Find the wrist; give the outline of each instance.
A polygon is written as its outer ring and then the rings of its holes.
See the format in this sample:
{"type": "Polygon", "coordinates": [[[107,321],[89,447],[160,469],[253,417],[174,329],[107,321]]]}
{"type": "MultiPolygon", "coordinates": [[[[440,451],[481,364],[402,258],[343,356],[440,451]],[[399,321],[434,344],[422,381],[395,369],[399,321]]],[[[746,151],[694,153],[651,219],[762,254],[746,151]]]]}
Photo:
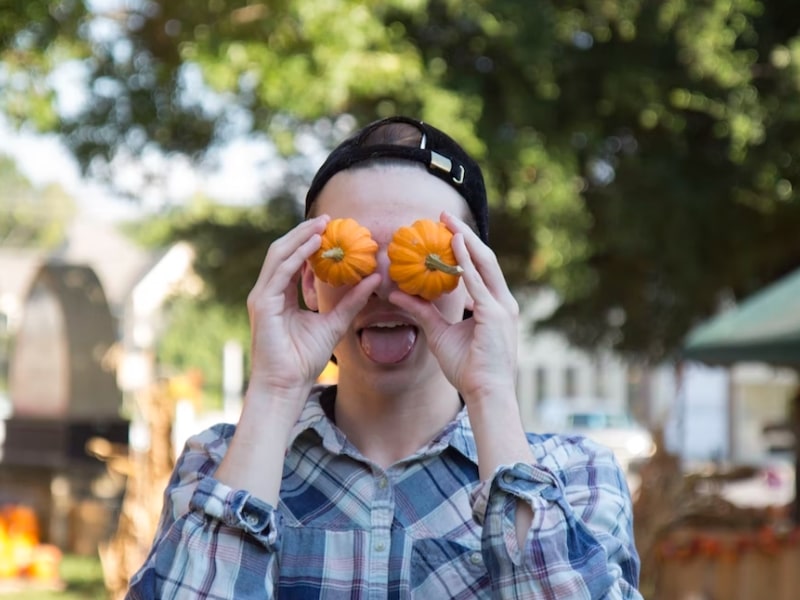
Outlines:
{"type": "Polygon", "coordinates": [[[300,417],[310,389],[306,390],[299,389],[292,391],[284,389],[259,385],[255,385],[251,382],[245,394],[242,409],[237,426],[239,437],[250,439],[262,438],[266,435],[273,436],[282,442],[288,442],[289,435],[300,417]]]}
{"type": "Polygon", "coordinates": [[[512,391],[501,394],[494,391],[491,395],[477,395],[465,400],[478,451],[479,472],[481,479],[489,479],[499,466],[517,463],[531,463],[535,460],[529,445],[522,422],[515,393],[512,391]]]}
{"type": "Polygon", "coordinates": [[[244,396],[244,409],[250,408],[256,415],[263,417],[266,413],[272,418],[299,416],[311,390],[311,384],[299,385],[285,385],[252,379],[249,383],[244,396]]]}
{"type": "Polygon", "coordinates": [[[508,386],[495,386],[491,385],[484,388],[462,393],[462,397],[471,414],[474,413],[475,417],[480,417],[485,414],[489,418],[498,414],[519,413],[519,405],[516,394],[516,390],[512,387],[508,386]]]}
{"type": "Polygon", "coordinates": [[[235,489],[244,489],[273,506],[277,506],[284,459],[294,427],[301,413],[307,396],[300,389],[288,395],[285,390],[251,385],[246,392],[242,411],[234,435],[215,475],[219,481],[235,489]]]}

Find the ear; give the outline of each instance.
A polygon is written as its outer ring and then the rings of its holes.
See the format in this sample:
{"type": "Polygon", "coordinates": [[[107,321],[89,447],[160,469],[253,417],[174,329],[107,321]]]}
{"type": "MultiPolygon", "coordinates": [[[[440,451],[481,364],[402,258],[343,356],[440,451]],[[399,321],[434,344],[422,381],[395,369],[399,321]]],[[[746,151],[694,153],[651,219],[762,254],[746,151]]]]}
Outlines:
{"type": "Polygon", "coordinates": [[[314,273],[308,262],[305,262],[302,267],[301,274],[301,283],[303,300],[305,304],[310,310],[317,311],[319,310],[318,301],[315,284],[316,280],[314,273]]]}

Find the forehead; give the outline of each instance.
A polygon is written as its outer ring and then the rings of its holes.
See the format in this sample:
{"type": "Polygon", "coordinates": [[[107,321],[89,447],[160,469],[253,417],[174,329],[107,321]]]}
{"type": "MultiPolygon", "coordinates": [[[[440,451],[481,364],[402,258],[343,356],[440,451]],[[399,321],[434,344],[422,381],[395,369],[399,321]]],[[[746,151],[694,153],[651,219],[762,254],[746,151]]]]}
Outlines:
{"type": "Polygon", "coordinates": [[[315,214],[329,214],[333,218],[351,217],[372,230],[378,228],[383,224],[392,227],[411,224],[415,220],[425,218],[437,221],[443,210],[464,219],[468,218],[469,210],[464,198],[449,185],[428,173],[424,167],[411,163],[407,164],[374,164],[372,166],[340,171],[329,180],[315,201],[315,214]]]}

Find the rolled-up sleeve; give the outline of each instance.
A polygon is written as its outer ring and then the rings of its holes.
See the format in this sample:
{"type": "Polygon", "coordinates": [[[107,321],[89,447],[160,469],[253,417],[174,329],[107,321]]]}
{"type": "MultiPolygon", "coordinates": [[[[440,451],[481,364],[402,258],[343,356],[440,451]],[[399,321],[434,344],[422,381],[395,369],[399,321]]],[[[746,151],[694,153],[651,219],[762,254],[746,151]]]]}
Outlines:
{"type": "Polygon", "coordinates": [[[278,539],[278,532],[275,520],[276,513],[270,505],[252,496],[244,490],[235,490],[209,477],[200,481],[190,501],[190,510],[204,514],[208,517],[218,520],[230,527],[241,530],[249,534],[269,551],[275,551],[278,539]]]}
{"type": "Polygon", "coordinates": [[[214,427],[191,438],[179,458],[165,493],[163,510],[153,545],[145,563],[132,578],[126,598],[133,600],[199,598],[272,598],[277,577],[277,552],[280,542],[277,514],[273,507],[245,491],[230,488],[212,477],[227,447],[229,425],[214,427]]]}
{"type": "Polygon", "coordinates": [[[482,550],[492,583],[494,598],[612,599],[638,599],[639,559],[634,545],[631,500],[623,472],[610,451],[583,438],[552,438],[536,464],[520,463],[499,467],[491,478],[481,483],[472,496],[474,518],[483,525],[482,550]],[[515,516],[520,501],[528,504],[533,512],[532,523],[526,535],[524,548],[519,547],[515,516]]]}

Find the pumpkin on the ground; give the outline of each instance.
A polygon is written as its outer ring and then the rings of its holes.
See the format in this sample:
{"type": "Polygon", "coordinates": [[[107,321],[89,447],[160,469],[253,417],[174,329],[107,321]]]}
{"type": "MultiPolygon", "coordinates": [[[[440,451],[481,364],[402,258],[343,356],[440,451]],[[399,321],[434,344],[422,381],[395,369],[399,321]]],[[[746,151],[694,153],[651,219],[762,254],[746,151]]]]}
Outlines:
{"type": "Polygon", "coordinates": [[[445,293],[452,291],[458,285],[459,277],[463,271],[457,264],[451,245],[453,234],[443,223],[424,219],[414,222],[411,226],[399,228],[395,233],[387,251],[390,262],[389,275],[401,290],[409,294],[418,296],[430,301],[445,293]]]}
{"type": "Polygon", "coordinates": [[[40,544],[34,549],[31,562],[27,569],[27,575],[32,578],[42,582],[57,581],[60,577],[60,566],[62,558],[62,552],[57,546],[50,544],[40,544]]]}

